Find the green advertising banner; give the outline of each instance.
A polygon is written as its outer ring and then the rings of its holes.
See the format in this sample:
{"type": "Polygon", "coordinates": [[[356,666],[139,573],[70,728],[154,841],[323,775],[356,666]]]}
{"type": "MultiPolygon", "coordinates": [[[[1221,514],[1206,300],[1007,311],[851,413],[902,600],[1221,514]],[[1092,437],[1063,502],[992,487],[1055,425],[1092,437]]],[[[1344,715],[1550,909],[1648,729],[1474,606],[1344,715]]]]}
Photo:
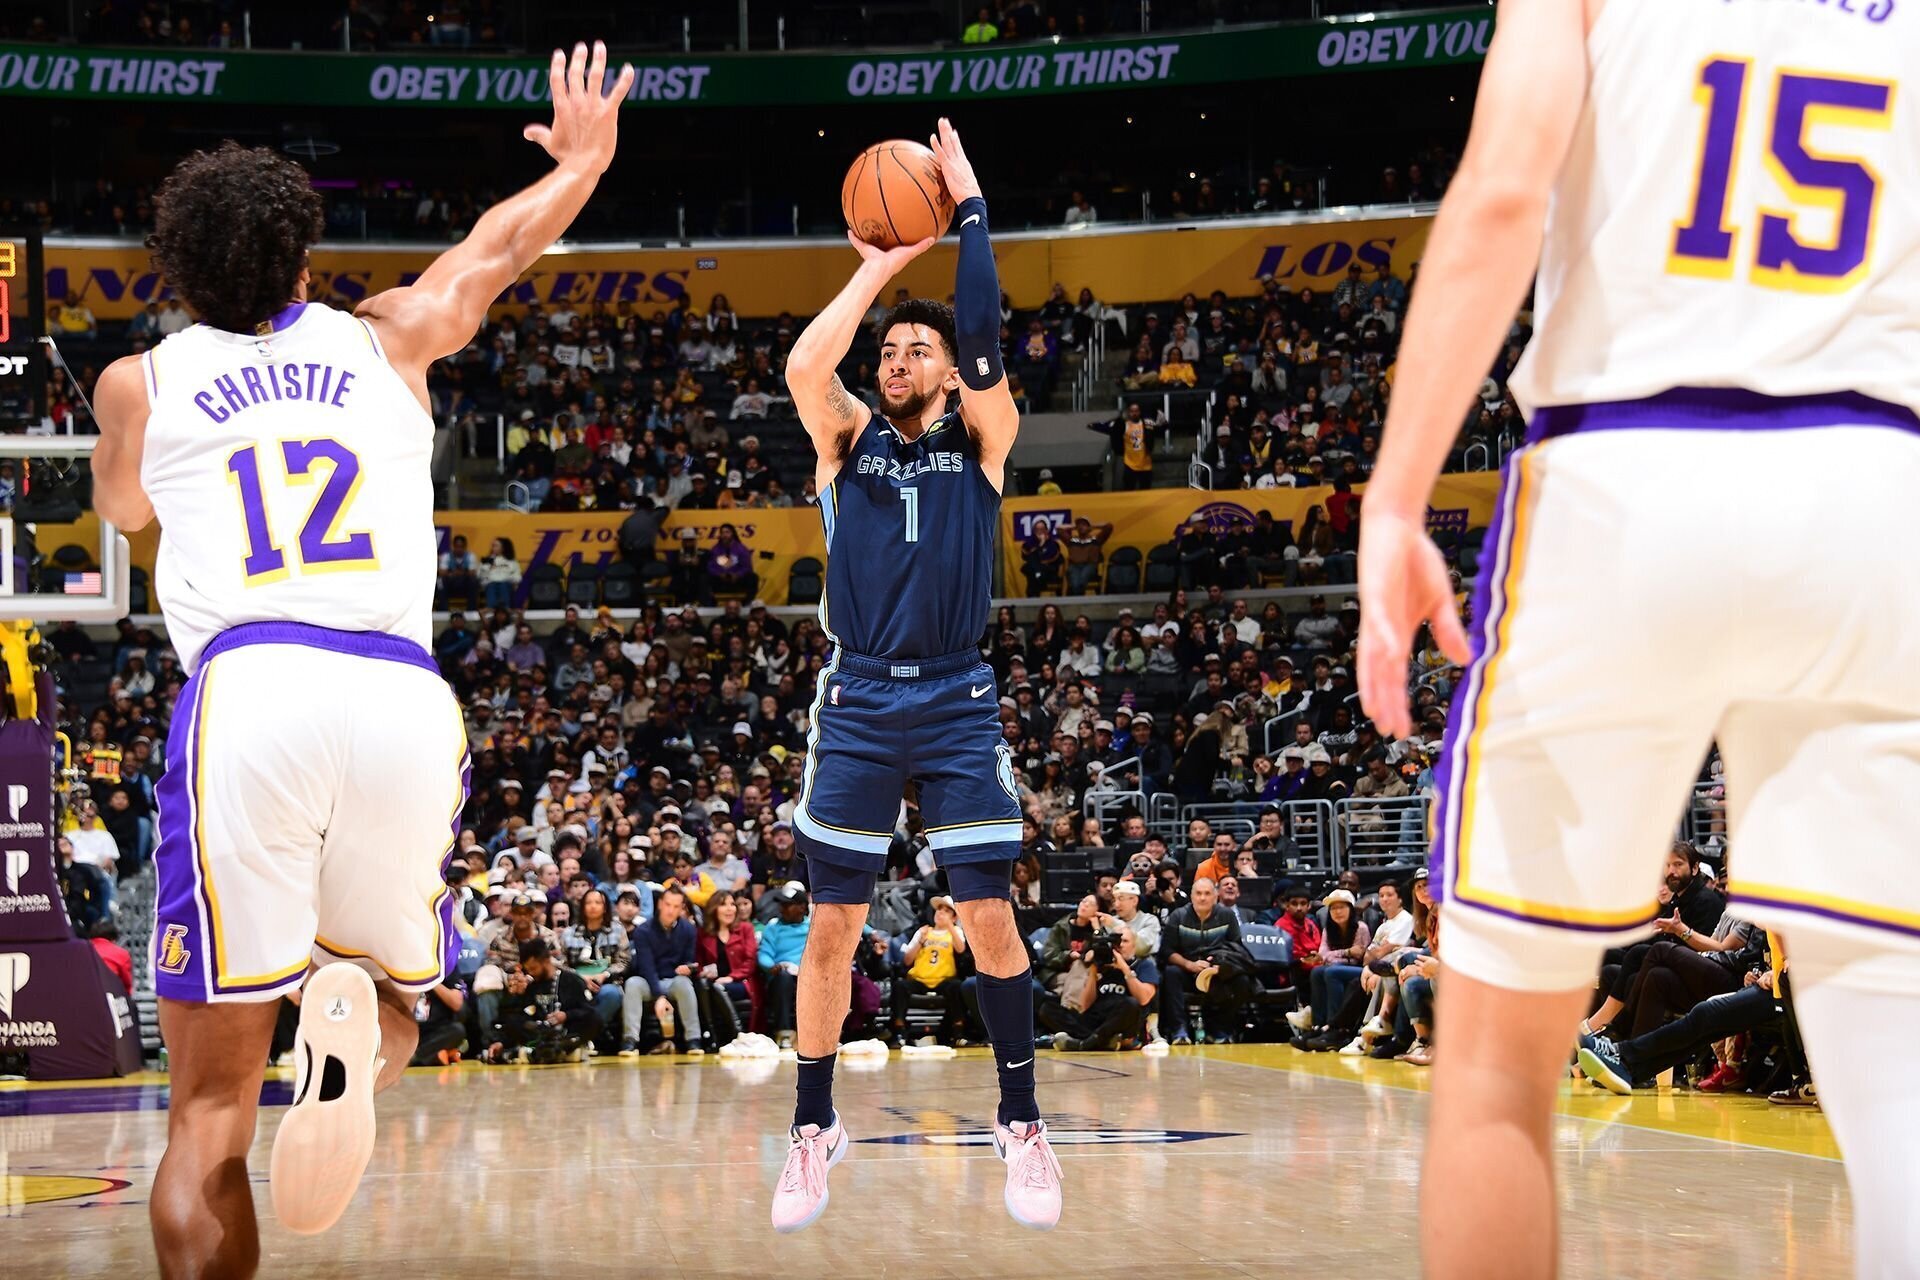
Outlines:
{"type": "MultiPolygon", "coordinates": [[[[1358,70],[1437,66],[1478,61],[1493,35],[1493,9],[1480,6],[1361,19],[1289,24],[1095,42],[1025,44],[923,52],[723,54],[639,59],[631,106],[723,106],[828,105],[872,100],[941,102],[1279,78],[1358,70]]],[[[0,44],[0,96],[81,99],[346,106],[527,107],[548,97],[546,60],[472,56],[404,57],[305,52],[173,51],[0,44]]]]}

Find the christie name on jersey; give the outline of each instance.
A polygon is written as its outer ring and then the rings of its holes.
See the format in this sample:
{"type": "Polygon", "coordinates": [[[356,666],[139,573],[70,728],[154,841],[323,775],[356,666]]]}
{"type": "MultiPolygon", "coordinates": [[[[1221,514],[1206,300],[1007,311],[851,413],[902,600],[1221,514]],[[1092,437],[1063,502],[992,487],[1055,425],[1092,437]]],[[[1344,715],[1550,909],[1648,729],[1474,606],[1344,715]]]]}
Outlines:
{"type": "Polygon", "coordinates": [[[330,365],[309,362],[243,366],[233,372],[215,377],[211,387],[194,394],[193,401],[214,423],[223,423],[236,414],[265,403],[304,402],[342,408],[355,377],[353,371],[339,370],[330,365]]]}
{"type": "Polygon", "coordinates": [[[889,459],[873,454],[863,454],[857,459],[856,474],[883,475],[895,482],[909,481],[923,475],[939,472],[963,473],[966,460],[961,454],[954,452],[939,452],[903,462],[897,459],[889,459]]]}

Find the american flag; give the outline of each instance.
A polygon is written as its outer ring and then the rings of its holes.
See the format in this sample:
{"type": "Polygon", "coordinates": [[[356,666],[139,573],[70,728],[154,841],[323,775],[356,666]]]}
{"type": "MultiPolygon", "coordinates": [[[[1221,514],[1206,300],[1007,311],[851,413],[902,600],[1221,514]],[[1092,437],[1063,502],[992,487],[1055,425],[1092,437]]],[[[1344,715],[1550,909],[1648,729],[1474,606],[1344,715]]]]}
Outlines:
{"type": "Polygon", "coordinates": [[[79,573],[68,573],[64,575],[64,591],[68,594],[102,594],[102,576],[97,570],[79,573]]]}

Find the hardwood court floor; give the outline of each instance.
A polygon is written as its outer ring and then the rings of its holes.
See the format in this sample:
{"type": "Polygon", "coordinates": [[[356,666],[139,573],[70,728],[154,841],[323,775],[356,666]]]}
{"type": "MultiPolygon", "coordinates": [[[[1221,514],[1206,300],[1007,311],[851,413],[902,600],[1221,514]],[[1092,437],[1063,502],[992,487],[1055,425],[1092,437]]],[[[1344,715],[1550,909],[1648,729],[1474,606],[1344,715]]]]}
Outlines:
{"type": "MultiPolygon", "coordinates": [[[[1415,1277],[1414,1214],[1427,1078],[1418,1068],[1251,1046],[1144,1055],[1040,1055],[1037,1078],[1066,1174],[1067,1212],[1051,1235],[1016,1228],[1001,1207],[1001,1167],[980,1140],[997,1094],[987,1056],[840,1068],[837,1098],[855,1145],[832,1179],[832,1200],[821,1222],[797,1236],[777,1237],[767,1225],[768,1196],[785,1149],[792,1065],[649,1058],[576,1067],[418,1069],[380,1101],[380,1143],[353,1209],[326,1237],[294,1238],[271,1221],[263,1169],[289,1091],[280,1072],[269,1085],[253,1159],[267,1275],[422,1280],[438,1276],[907,1277],[925,1280],[1047,1276],[1067,1280],[1304,1275],[1331,1277],[1415,1277]]],[[[1567,1277],[1846,1277],[1850,1222],[1842,1169],[1822,1118],[1749,1099],[1655,1092],[1624,1099],[1569,1083],[1558,1121],[1567,1277]]],[[[36,1277],[153,1275],[144,1204],[165,1135],[164,1076],[80,1086],[0,1085],[0,1236],[7,1274],[36,1277]]]]}

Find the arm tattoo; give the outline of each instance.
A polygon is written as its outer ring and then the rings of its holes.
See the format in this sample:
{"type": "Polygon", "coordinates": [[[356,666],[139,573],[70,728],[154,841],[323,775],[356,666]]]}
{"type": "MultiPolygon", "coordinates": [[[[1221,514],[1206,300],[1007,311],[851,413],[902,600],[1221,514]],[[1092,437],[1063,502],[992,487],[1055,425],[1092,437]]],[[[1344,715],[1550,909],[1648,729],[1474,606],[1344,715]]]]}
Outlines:
{"type": "Polygon", "coordinates": [[[831,377],[826,393],[826,406],[840,422],[844,426],[850,427],[855,420],[856,410],[853,402],[837,372],[831,377]]]}

